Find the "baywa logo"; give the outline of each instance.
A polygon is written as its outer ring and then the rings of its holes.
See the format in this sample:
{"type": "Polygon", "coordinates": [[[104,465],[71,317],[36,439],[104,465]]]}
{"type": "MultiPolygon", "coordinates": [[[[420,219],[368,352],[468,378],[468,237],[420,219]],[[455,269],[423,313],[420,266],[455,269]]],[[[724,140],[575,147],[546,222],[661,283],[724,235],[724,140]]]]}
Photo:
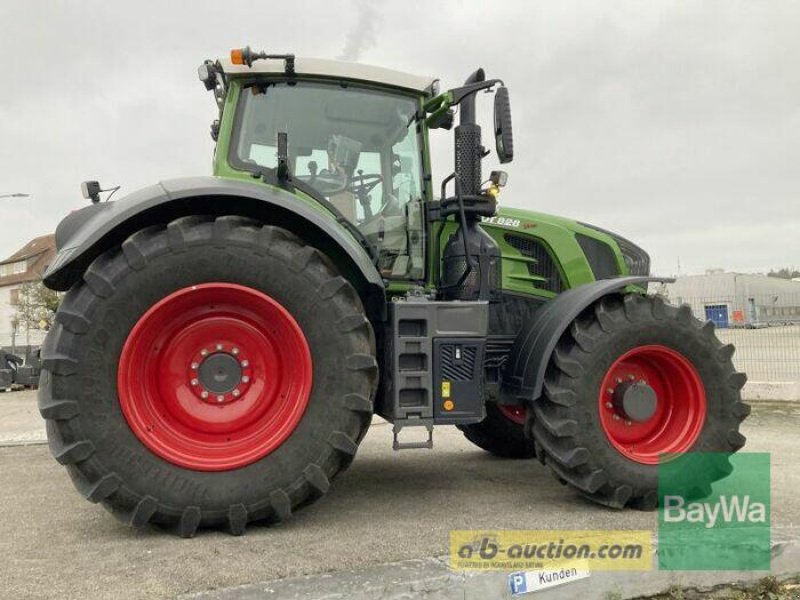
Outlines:
{"type": "Polygon", "coordinates": [[[659,466],[659,498],[660,502],[658,548],[659,568],[669,570],[768,570],[770,566],[770,459],[767,453],[689,453],[670,460],[664,460],[659,466]]]}
{"type": "Polygon", "coordinates": [[[668,523],[677,523],[685,521],[692,523],[702,523],[705,528],[712,528],[717,524],[719,519],[726,523],[740,522],[765,523],[767,510],[765,503],[752,501],[749,495],[742,496],[722,496],[715,502],[693,502],[687,503],[682,496],[664,496],[663,503],[663,522],[668,523]]]}

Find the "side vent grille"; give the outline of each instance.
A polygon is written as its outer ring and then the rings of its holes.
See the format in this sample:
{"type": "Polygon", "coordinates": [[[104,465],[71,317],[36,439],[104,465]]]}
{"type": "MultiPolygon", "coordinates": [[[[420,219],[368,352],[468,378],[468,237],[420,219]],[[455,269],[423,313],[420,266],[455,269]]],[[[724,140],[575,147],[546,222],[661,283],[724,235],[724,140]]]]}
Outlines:
{"type": "Polygon", "coordinates": [[[565,290],[566,286],[554,261],[543,244],[534,238],[507,233],[504,237],[506,242],[524,256],[533,260],[527,265],[529,275],[543,279],[546,281],[535,281],[534,286],[538,289],[542,289],[556,293],[560,293],[565,290]]]}
{"type": "Polygon", "coordinates": [[[596,280],[617,278],[620,274],[617,265],[615,254],[610,246],[600,241],[582,234],[576,234],[576,238],[588,261],[596,280]]]}
{"type": "Polygon", "coordinates": [[[464,346],[452,344],[442,345],[442,375],[444,379],[454,381],[469,381],[473,379],[476,351],[475,346],[464,346]]]}

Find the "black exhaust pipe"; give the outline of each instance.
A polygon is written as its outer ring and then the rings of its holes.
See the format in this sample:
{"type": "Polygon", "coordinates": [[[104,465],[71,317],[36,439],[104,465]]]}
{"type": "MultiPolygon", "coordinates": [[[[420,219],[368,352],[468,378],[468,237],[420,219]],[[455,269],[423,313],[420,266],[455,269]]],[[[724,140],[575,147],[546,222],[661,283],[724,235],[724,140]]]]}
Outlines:
{"type": "MultiPolygon", "coordinates": [[[[473,196],[479,193],[482,180],[481,162],[484,150],[481,141],[481,128],[476,122],[476,94],[472,93],[465,97],[460,103],[460,124],[454,129],[455,165],[455,170],[459,177],[462,194],[466,196],[473,196]]],[[[464,86],[485,81],[486,77],[483,69],[479,68],[466,79],[464,86]]]]}

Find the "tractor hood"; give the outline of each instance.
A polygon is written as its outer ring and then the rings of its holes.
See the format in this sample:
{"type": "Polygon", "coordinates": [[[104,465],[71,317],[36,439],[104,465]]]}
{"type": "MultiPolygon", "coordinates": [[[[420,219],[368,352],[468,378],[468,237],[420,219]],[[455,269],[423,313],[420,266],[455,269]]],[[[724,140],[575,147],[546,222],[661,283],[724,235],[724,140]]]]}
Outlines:
{"type": "Polygon", "coordinates": [[[500,207],[496,216],[483,219],[484,227],[510,229],[542,239],[561,256],[561,251],[557,248],[565,237],[577,242],[593,270],[595,279],[603,279],[616,276],[631,275],[647,276],[650,272],[650,257],[643,249],[620,235],[593,225],[558,216],[510,207],[500,207]],[[612,262],[617,262],[617,268],[612,272],[612,262]],[[609,258],[603,259],[605,253],[609,258]],[[614,254],[613,258],[608,249],[614,254]]]}
{"type": "Polygon", "coordinates": [[[498,207],[497,216],[490,218],[484,219],[484,223],[503,225],[503,219],[511,219],[515,224],[515,228],[520,228],[524,230],[531,230],[544,223],[562,228],[572,232],[595,236],[600,232],[604,238],[619,237],[614,233],[587,223],[578,221],[564,217],[523,209],[507,207],[498,207]],[[516,221],[520,222],[516,225],[516,221]]]}

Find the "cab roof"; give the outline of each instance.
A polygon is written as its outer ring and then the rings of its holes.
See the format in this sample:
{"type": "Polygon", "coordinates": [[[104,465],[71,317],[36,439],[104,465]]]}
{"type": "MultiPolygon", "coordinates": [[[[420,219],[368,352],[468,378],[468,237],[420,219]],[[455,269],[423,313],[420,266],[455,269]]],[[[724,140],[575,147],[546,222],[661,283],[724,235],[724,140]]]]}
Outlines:
{"type": "MultiPolygon", "coordinates": [[[[300,76],[304,75],[335,78],[374,83],[410,90],[422,93],[431,93],[433,84],[438,80],[432,77],[415,75],[375,66],[357,63],[325,59],[296,57],[294,66],[296,74],[300,76]]],[[[217,61],[226,75],[232,77],[259,74],[283,74],[285,70],[285,60],[268,59],[255,61],[251,66],[233,64],[228,56],[217,61]]]]}

